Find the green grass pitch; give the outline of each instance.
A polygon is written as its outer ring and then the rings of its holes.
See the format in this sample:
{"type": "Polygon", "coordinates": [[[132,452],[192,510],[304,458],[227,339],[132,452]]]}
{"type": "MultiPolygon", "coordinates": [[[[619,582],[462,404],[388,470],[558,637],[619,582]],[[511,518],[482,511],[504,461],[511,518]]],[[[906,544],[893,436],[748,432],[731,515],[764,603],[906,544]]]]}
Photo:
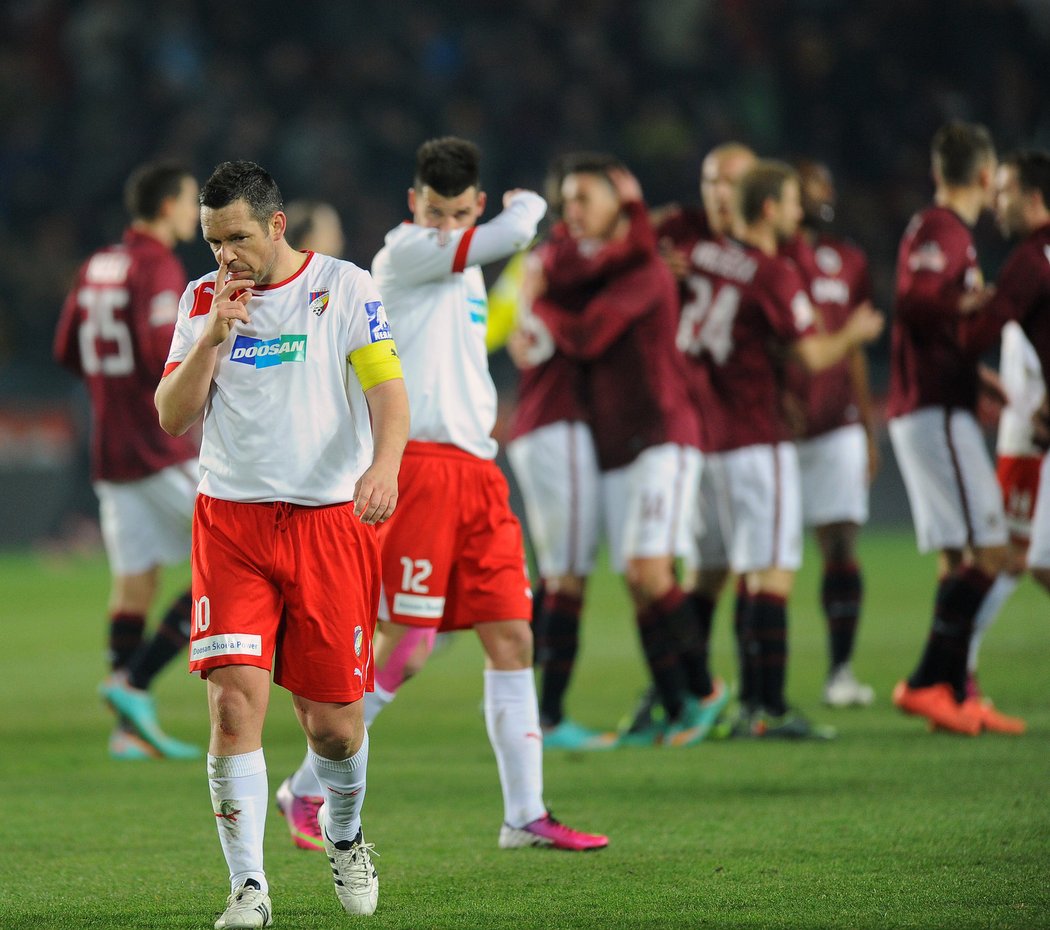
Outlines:
{"type": "MultiPolygon", "coordinates": [[[[1050,925],[1050,600],[1027,580],[985,640],[981,680],[1001,708],[1027,717],[1031,729],[1024,738],[929,735],[918,720],[901,716],[888,704],[892,684],[912,667],[927,631],[935,562],[916,556],[910,533],[885,531],[862,536],[867,598],[855,667],[878,691],[872,709],[832,712],[818,705],[825,655],[814,552],[809,549],[791,609],[789,694],[816,720],[838,724],[841,737],[829,744],[716,743],[682,750],[628,750],[585,755],[546,754],[545,795],[555,813],[572,824],[609,833],[609,849],[586,855],[496,848],[502,804],[481,714],[481,653],[473,636],[460,635],[407,687],[374,726],[364,827],[380,853],[381,904],[367,926],[380,930],[526,928],[1036,928],[1050,925]]],[[[101,558],[55,563],[22,553],[0,557],[3,648],[0,659],[0,928],[209,928],[223,903],[228,883],[208,799],[203,762],[116,763],[104,751],[111,721],[94,692],[103,672],[102,625],[108,578],[101,558]]],[[[630,707],[644,679],[621,582],[602,570],[593,580],[570,712],[584,724],[612,726],[630,707]]],[[[325,930],[353,923],[338,907],[323,856],[294,850],[274,809],[267,822],[267,862],[277,928],[325,930]]],[[[207,726],[205,689],[178,664],[164,673],[157,687],[162,722],[175,736],[204,743],[207,726]]],[[[303,745],[286,692],[274,689],[265,737],[271,792],[301,759],[303,745]]],[[[714,667],[733,678],[728,598],[716,622],[714,667]]]]}

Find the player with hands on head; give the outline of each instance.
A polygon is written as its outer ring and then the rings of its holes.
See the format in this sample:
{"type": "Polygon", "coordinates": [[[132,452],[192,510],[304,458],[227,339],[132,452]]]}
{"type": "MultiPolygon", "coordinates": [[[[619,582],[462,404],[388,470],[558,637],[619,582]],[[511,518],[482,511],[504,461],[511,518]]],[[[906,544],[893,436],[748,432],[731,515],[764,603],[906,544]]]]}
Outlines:
{"type": "MultiPolygon", "coordinates": [[[[542,581],[534,626],[540,675],[540,712],[545,747],[578,750],[611,748],[617,735],[584,727],[565,715],[564,701],[578,652],[580,619],[588,575],[592,572],[603,522],[610,538],[620,539],[621,532],[609,532],[610,510],[594,438],[594,404],[588,402],[591,361],[580,357],[577,345],[561,345],[538,313],[581,312],[590,298],[600,294],[621,276],[654,260],[655,244],[638,180],[610,157],[575,153],[555,159],[547,179],[556,201],[561,204],[567,171],[575,175],[590,163],[600,202],[589,201],[583,208],[573,187],[572,222],[555,223],[547,240],[532,251],[521,288],[518,330],[508,347],[521,371],[517,401],[511,420],[507,453],[524,497],[526,515],[542,581]],[[585,231],[578,225],[580,209],[602,213],[585,231]]],[[[676,684],[673,697],[675,715],[680,715],[684,698],[676,684]]],[[[608,392],[602,403],[606,410],[617,403],[608,392]]],[[[613,508],[618,514],[624,503],[618,499],[613,508]]],[[[643,416],[650,417],[654,410],[643,407],[643,416]]]]}
{"type": "Polygon", "coordinates": [[[250,161],[219,164],[201,192],[201,226],[219,270],[191,283],[184,294],[163,380],[155,395],[161,423],[170,434],[181,434],[204,414],[200,485],[194,517],[193,578],[194,614],[189,667],[207,680],[211,733],[207,766],[213,813],[230,873],[231,893],[215,930],[270,926],[272,915],[262,851],[268,793],[262,738],[271,678],[292,693],[294,707],[309,744],[309,759],[326,798],[316,817],[340,902],[349,914],[371,914],[376,908],[379,882],[360,826],[369,747],[361,700],[373,685],[373,635],[380,593],[380,557],[376,526],[392,514],[397,502],[397,475],[409,425],[408,403],[396,350],[378,291],[367,272],[344,260],[293,250],[284,237],[286,222],[279,189],[269,173],[250,161]]]}
{"type": "Polygon", "coordinates": [[[531,308],[551,333],[558,349],[579,366],[586,418],[593,433],[598,473],[594,492],[600,499],[613,568],[624,575],[633,601],[643,653],[666,717],[662,725],[643,733],[626,731],[617,740],[622,745],[689,745],[703,738],[728,695],[718,684],[693,698],[678,657],[678,642],[692,634],[689,604],[675,577],[675,558],[688,550],[693,497],[699,477],[699,427],[687,393],[680,357],[674,343],[677,321],[677,294],[674,280],[659,257],[638,181],[614,158],[605,154],[581,153],[565,160],[562,188],[564,233],[556,229],[542,255],[547,289],[531,308]],[[584,274],[597,265],[602,274],[584,274]]]}
{"type": "Polygon", "coordinates": [[[570,850],[598,849],[608,844],[607,837],[572,830],[552,817],[544,804],[542,739],[533,672],[532,605],[520,525],[509,506],[509,487],[494,461],[498,445],[491,435],[496,419],[496,390],[489,372],[486,345],[487,298],[481,265],[506,258],[530,245],[547,207],[535,192],[513,188],[502,196],[503,211],[479,225],[488,198],[480,183],[479,148],[465,139],[446,137],[427,141],[418,149],[414,181],[406,195],[412,220],[391,229],[371,268],[397,336],[413,420],[400,475],[400,503],[394,516],[380,527],[384,596],[376,638],[376,690],[366,701],[365,722],[369,727],[408,677],[407,664],[419,656],[415,648],[406,649],[406,636],[415,629],[475,630],[485,654],[484,703],[487,732],[496,757],[503,798],[503,821],[497,841],[501,848],[541,846],[570,850]]]}
{"type": "Polygon", "coordinates": [[[158,423],[152,398],[163,369],[176,320],[179,295],[186,285],[186,273],[172,247],[196,236],[199,213],[197,181],[182,164],[162,160],[139,166],[126,181],[125,202],[132,221],[120,242],[99,250],[84,263],[63,307],[54,341],[55,360],[84,380],[90,395],[93,430],[91,456],[93,485],[100,502],[100,525],[112,577],[109,601],[109,645],[111,672],[99,690],[119,719],[109,739],[109,754],[116,759],[199,758],[199,748],[168,736],[160,727],[150,686],[158,672],[184,649],[189,639],[192,600],[188,589],[173,601],[149,640],[143,636],[147,617],[159,590],[160,568],[189,558],[191,521],[196,490],[198,442],[194,436],[167,436],[158,423]]]}

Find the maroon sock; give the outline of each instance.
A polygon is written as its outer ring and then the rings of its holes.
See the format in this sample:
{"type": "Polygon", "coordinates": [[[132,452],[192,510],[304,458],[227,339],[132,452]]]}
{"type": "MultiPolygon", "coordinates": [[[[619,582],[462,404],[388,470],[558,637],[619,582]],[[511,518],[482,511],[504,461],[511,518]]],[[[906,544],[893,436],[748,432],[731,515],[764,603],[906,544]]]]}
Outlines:
{"type": "Polygon", "coordinates": [[[911,687],[927,687],[944,681],[951,685],[957,700],[964,701],[966,690],[966,662],[974,618],[995,578],[972,565],[956,570],[944,578],[938,586],[930,632],[919,664],[907,681],[911,687]]]}
{"type": "Polygon", "coordinates": [[[145,623],[145,615],[127,612],[116,612],[109,616],[109,660],[112,670],[116,671],[125,667],[142,642],[145,623]]]}
{"type": "Polygon", "coordinates": [[[742,576],[738,579],[734,607],[734,628],[739,674],[739,701],[747,707],[758,703],[759,695],[753,689],[756,674],[752,668],[752,651],[749,645],[749,632],[747,628],[747,621],[750,599],[745,580],[742,576]]]}
{"type": "Polygon", "coordinates": [[[713,617],[716,605],[712,598],[699,592],[691,592],[688,597],[690,603],[692,618],[696,631],[694,643],[682,649],[681,657],[690,692],[696,697],[701,699],[710,695],[714,689],[709,666],[709,643],[713,617]]]}
{"type": "Polygon", "coordinates": [[[758,702],[770,714],[778,716],[786,712],[787,704],[785,695],[787,648],[787,623],[786,598],[769,593],[761,592],[750,597],[748,614],[749,642],[754,659],[753,668],[753,693],[758,694],[758,702]]]}
{"type": "Polygon", "coordinates": [[[551,593],[544,597],[537,628],[536,660],[541,669],[541,683],[539,701],[541,721],[545,726],[554,726],[562,721],[564,697],[572,674],[578,650],[580,617],[582,609],[582,598],[562,593],[551,593]]]}
{"type": "Polygon", "coordinates": [[[143,644],[128,662],[128,681],[133,687],[147,690],[156,674],[183,650],[189,642],[192,608],[192,595],[187,591],[172,603],[151,640],[143,644]]]}
{"type": "Polygon", "coordinates": [[[827,624],[831,666],[832,670],[849,661],[852,655],[859,618],[862,593],[862,578],[856,562],[829,562],[825,566],[821,590],[821,600],[827,624]]]}

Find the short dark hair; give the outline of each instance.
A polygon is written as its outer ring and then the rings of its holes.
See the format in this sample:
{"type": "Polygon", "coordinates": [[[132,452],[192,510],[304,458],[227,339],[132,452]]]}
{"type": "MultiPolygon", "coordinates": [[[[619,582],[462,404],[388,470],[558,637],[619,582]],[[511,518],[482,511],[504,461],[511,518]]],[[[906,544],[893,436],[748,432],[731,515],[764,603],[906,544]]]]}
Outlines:
{"type": "Polygon", "coordinates": [[[203,186],[200,196],[200,206],[215,209],[224,207],[242,198],[248,206],[252,217],[265,227],[274,214],[284,208],[280,190],[272,176],[264,169],[254,162],[242,160],[224,162],[218,165],[203,186]]]}
{"type": "Polygon", "coordinates": [[[427,186],[443,197],[456,197],[472,186],[480,189],[480,149],[473,142],[457,137],[447,136],[426,141],[417,149],[417,160],[414,184],[417,190],[427,186]]]}
{"type": "Polygon", "coordinates": [[[780,200],[783,194],[784,185],[790,180],[798,180],[797,172],[789,165],[778,160],[759,160],[740,178],[737,195],[739,212],[745,223],[751,225],[761,218],[764,205],[768,199],[780,200]]]}
{"type": "Polygon", "coordinates": [[[286,211],[287,221],[285,232],[285,238],[296,248],[314,232],[317,212],[322,205],[322,201],[308,200],[296,200],[288,204],[286,211]]]}
{"type": "Polygon", "coordinates": [[[931,155],[934,171],[946,185],[968,185],[975,182],[983,162],[996,157],[995,147],[990,133],[984,125],[955,120],[945,124],[934,135],[931,146],[931,155]]]}
{"type": "Polygon", "coordinates": [[[1026,149],[1012,152],[1003,159],[1003,164],[1016,168],[1020,189],[1025,192],[1038,191],[1042,196],[1044,207],[1050,209],[1050,151],[1033,149],[1026,149]]]}
{"type": "Polygon", "coordinates": [[[615,156],[607,153],[584,151],[567,153],[561,158],[560,167],[563,179],[570,174],[589,174],[601,176],[611,184],[608,173],[612,170],[625,167],[623,162],[615,156]]]}
{"type": "Polygon", "coordinates": [[[157,217],[164,201],[179,194],[184,179],[193,175],[185,165],[174,161],[158,161],[143,164],[134,170],[126,181],[124,192],[124,200],[127,211],[133,220],[152,220],[157,217]]]}

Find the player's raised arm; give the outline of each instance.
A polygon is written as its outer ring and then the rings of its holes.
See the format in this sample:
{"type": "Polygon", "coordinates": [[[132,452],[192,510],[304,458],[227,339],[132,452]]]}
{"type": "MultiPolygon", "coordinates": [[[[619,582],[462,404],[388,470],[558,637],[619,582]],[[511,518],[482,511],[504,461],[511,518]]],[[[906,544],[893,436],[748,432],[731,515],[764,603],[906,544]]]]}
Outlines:
{"type": "MultiPolygon", "coordinates": [[[[538,224],[546,212],[546,202],[536,193],[524,190],[507,191],[504,209],[489,222],[466,228],[404,224],[387,235],[385,253],[392,272],[401,280],[417,284],[440,279],[474,265],[482,265],[505,258],[526,248],[535,236],[538,224]]],[[[465,197],[443,198],[426,190],[422,192],[410,191],[410,205],[415,205],[415,212],[443,212],[457,217],[462,207],[456,202],[465,197]]],[[[466,209],[479,216],[484,207],[484,192],[463,192],[473,200],[466,209]]]]}

